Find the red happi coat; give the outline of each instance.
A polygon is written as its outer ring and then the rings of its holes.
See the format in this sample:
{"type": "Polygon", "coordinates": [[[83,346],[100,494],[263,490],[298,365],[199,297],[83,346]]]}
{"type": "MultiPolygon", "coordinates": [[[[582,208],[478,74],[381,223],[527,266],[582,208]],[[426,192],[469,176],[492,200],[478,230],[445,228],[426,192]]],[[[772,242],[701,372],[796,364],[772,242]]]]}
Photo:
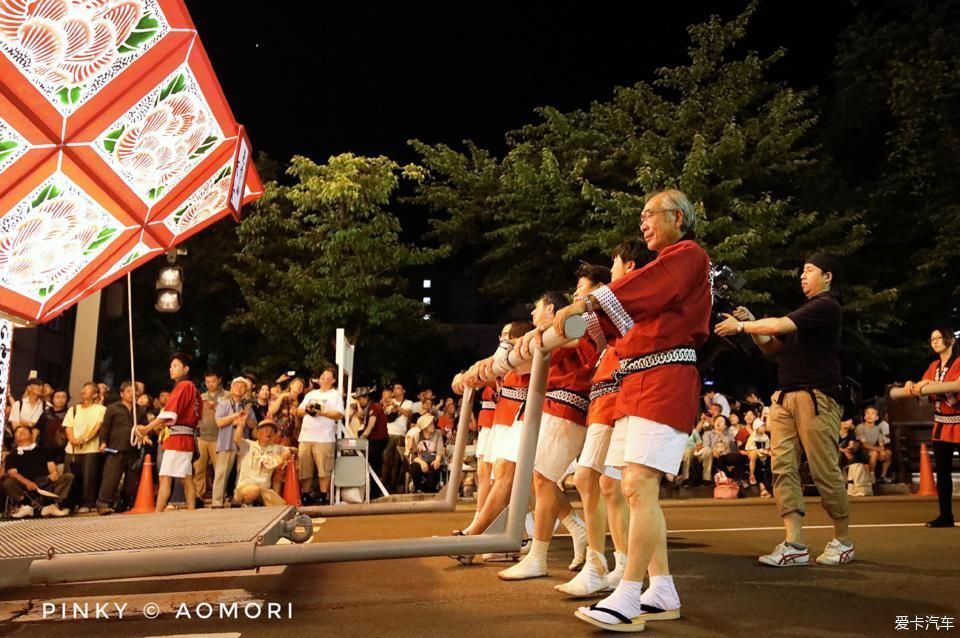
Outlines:
{"type": "MultiPolygon", "coordinates": [[[[493,424],[497,425],[512,426],[517,419],[525,402],[514,400],[502,395],[498,398],[494,414],[493,424]]],[[[529,385],[530,375],[526,374],[520,375],[510,370],[503,378],[501,388],[508,388],[522,390],[526,391],[529,385]]]]}
{"type": "MultiPolygon", "coordinates": [[[[591,338],[584,336],[579,339],[575,347],[558,348],[552,351],[545,391],[564,390],[588,397],[592,378],[598,355],[596,346],[591,338]]],[[[586,412],[547,397],[542,408],[544,413],[568,420],[580,425],[585,425],[586,412]]]]}
{"type": "MultiPolygon", "coordinates": [[[[949,395],[933,395],[929,398],[934,404],[933,440],[960,444],[960,394],[951,394],[949,395]]],[[[960,380],[960,356],[952,360],[946,370],[941,369],[941,362],[939,358],[931,363],[922,379],[938,382],[951,382],[960,380]]]]}
{"type": "Polygon", "coordinates": [[[483,389],[481,396],[481,408],[478,415],[477,422],[480,429],[493,427],[497,400],[497,393],[494,386],[488,384],[483,389]]]}
{"type": "MultiPolygon", "coordinates": [[[[681,347],[699,347],[709,336],[712,299],[709,257],[702,247],[690,240],[684,240],[663,249],[654,260],[642,268],[632,272],[593,293],[603,311],[598,315],[605,334],[617,339],[617,354],[622,362],[627,359],[681,347]]],[[[700,377],[695,365],[668,364],[624,376],[615,409],[615,417],[630,416],[645,418],[690,434],[698,417],[700,377]]]]}
{"type": "MultiPolygon", "coordinates": [[[[615,411],[619,389],[618,389],[591,400],[586,422],[589,426],[596,423],[611,426],[615,423],[615,411]]],[[[613,374],[619,367],[619,361],[614,344],[610,343],[601,355],[591,382],[592,386],[614,384],[613,374]]]]}
{"type": "MultiPolygon", "coordinates": [[[[189,379],[183,379],[176,384],[164,408],[164,412],[171,412],[177,415],[175,421],[170,425],[179,425],[188,426],[196,429],[200,420],[201,408],[200,394],[194,384],[189,379]]],[[[195,437],[191,435],[171,433],[163,443],[162,449],[166,451],[182,451],[193,452],[195,448],[195,437]]]]}

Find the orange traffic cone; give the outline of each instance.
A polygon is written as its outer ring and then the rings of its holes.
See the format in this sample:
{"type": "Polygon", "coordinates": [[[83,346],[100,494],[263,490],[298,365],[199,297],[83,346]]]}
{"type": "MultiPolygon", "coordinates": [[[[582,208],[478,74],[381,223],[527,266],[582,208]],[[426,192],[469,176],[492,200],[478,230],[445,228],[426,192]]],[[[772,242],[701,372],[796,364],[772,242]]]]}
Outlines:
{"type": "Polygon", "coordinates": [[[937,496],[936,487],[926,444],[921,444],[920,471],[920,479],[919,488],[917,492],[917,496],[937,496]]]}
{"type": "Polygon", "coordinates": [[[302,505],[299,481],[295,459],[291,458],[287,463],[286,475],[284,483],[283,497],[287,504],[298,507],[302,505]]]}
{"type": "Polygon", "coordinates": [[[134,506],[134,507],[126,513],[130,514],[153,513],[155,509],[153,473],[153,464],[151,455],[147,454],[144,460],[142,473],[134,506]]]}

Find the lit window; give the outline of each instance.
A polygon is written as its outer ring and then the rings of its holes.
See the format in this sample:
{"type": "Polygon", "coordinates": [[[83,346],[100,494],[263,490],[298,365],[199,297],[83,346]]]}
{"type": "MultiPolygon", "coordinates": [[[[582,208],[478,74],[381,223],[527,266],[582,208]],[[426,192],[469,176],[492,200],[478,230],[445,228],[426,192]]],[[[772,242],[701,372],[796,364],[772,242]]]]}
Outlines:
{"type": "Polygon", "coordinates": [[[426,305],[430,305],[431,303],[431,298],[429,297],[423,297],[423,303],[426,305]]]}
{"type": "Polygon", "coordinates": [[[431,288],[432,283],[430,279],[426,279],[424,280],[423,281],[423,289],[427,289],[431,288]]]}

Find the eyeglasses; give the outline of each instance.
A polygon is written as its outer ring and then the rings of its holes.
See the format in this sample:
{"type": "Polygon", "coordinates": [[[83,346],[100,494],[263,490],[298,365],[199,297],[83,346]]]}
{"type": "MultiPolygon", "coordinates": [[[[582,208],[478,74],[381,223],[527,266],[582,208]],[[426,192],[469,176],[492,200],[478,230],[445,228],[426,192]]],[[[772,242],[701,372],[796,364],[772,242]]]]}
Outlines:
{"type": "Polygon", "coordinates": [[[660,209],[653,209],[645,210],[642,212],[640,217],[641,225],[653,219],[657,215],[668,212],[680,210],[679,209],[669,208],[662,208],[660,209]]]}
{"type": "Polygon", "coordinates": [[[943,337],[931,337],[929,340],[930,343],[941,342],[943,342],[943,337]]]}

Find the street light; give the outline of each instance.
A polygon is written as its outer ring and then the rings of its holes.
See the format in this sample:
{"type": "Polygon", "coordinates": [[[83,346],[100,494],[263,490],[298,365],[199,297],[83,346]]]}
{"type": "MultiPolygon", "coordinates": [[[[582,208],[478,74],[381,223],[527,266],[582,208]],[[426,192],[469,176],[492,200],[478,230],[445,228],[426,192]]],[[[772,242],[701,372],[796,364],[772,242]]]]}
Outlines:
{"type": "Polygon", "coordinates": [[[167,253],[167,259],[168,265],[160,269],[155,286],[157,293],[155,308],[158,312],[170,313],[177,312],[182,304],[183,271],[181,267],[175,264],[178,250],[174,249],[167,253]]]}

